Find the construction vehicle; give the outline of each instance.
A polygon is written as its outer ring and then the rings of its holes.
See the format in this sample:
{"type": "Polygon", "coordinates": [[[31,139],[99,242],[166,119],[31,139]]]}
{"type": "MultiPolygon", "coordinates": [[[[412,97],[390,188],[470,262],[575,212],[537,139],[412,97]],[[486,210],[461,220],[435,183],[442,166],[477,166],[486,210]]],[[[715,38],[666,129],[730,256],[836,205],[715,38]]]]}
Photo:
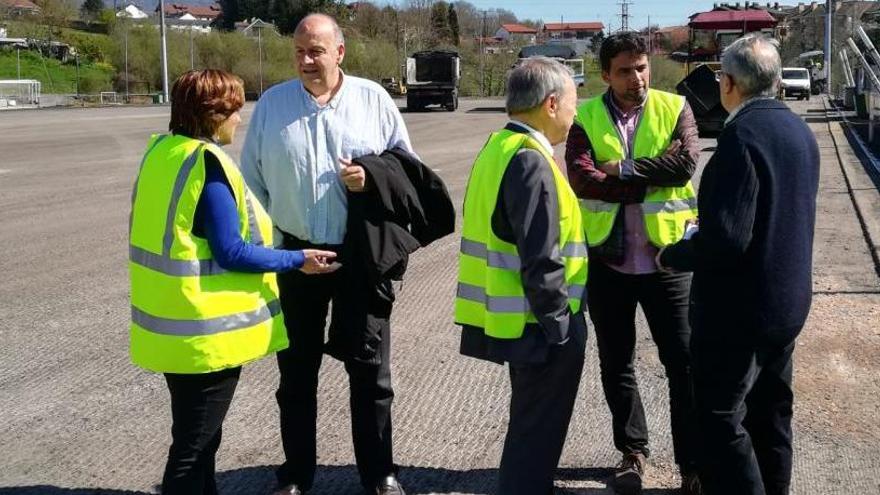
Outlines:
{"type": "Polygon", "coordinates": [[[380,83],[383,88],[392,96],[398,97],[406,94],[407,90],[406,85],[401,81],[394,77],[389,78],[385,78],[381,79],[380,83]]]}
{"type": "Polygon", "coordinates": [[[812,92],[815,95],[824,92],[827,79],[827,73],[824,67],[824,52],[820,50],[815,50],[802,53],[797,57],[800,66],[809,70],[812,92]]]}
{"type": "Polygon", "coordinates": [[[728,115],[721,103],[718,79],[720,71],[720,62],[705,62],[697,65],[676,87],[677,93],[685,97],[694,114],[700,137],[714,137],[719,134],[728,115]]]}
{"type": "Polygon", "coordinates": [[[458,52],[443,50],[429,50],[417,52],[406,59],[406,81],[407,111],[422,111],[429,105],[437,104],[449,111],[454,111],[458,108],[459,86],[461,77],[460,58],[458,52]]]}

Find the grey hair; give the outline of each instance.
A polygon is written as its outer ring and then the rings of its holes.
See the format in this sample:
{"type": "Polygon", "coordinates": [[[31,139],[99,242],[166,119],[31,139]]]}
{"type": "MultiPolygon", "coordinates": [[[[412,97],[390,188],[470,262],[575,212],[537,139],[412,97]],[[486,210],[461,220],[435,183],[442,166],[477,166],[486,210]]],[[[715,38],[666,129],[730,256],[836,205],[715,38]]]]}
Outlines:
{"type": "Polygon", "coordinates": [[[564,91],[567,81],[572,81],[572,71],[565,65],[551,58],[540,56],[526,58],[510,72],[507,82],[506,101],[506,110],[509,115],[527,112],[539,106],[552,94],[560,94],[564,91]]]}
{"type": "Polygon", "coordinates": [[[738,39],[725,49],[721,58],[722,71],[732,77],[735,83],[747,97],[755,97],[762,96],[775,97],[781,77],[781,61],[778,49],[778,42],[756,33],[752,33],[738,39]]]}
{"type": "Polygon", "coordinates": [[[307,15],[298,23],[294,33],[300,33],[304,28],[307,21],[320,19],[330,23],[333,29],[337,44],[338,45],[345,45],[345,41],[343,31],[335,19],[331,16],[320,13],[311,13],[307,15]]]}

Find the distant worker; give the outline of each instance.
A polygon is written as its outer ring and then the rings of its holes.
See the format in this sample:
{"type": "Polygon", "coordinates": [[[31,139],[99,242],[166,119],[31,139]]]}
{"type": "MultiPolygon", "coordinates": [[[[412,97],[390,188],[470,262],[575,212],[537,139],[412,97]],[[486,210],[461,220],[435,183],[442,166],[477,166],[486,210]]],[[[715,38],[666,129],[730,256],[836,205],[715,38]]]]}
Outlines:
{"type": "MultiPolygon", "coordinates": [[[[345,245],[351,198],[361,199],[370,186],[365,168],[351,159],[398,148],[409,153],[413,152],[403,118],[388,93],[374,82],[344,74],[340,66],[346,53],[343,32],[333,18],[319,13],[306,16],[295,29],[293,41],[299,78],[275,86],[264,93],[255,107],[242,153],[242,172],[256,196],[268,206],[269,213],[281,234],[280,245],[287,249],[319,249],[341,252],[352,248],[345,245]]],[[[361,483],[368,493],[382,495],[403,495],[393,458],[391,409],[394,396],[391,378],[390,316],[394,295],[390,280],[384,279],[359,292],[363,280],[348,284],[353,261],[362,262],[362,258],[342,261],[343,269],[327,277],[311,277],[295,272],[279,275],[280,299],[292,347],[277,354],[281,381],[276,395],[280,411],[280,429],[285,461],[276,472],[280,495],[298,495],[312,488],[317,464],[317,426],[319,373],[325,351],[344,362],[349,379],[352,428],[355,458],[361,483]],[[325,327],[332,300],[331,329],[344,326],[342,333],[357,341],[357,349],[325,338],[325,327]],[[368,305],[369,314],[347,327],[344,321],[350,308],[345,306],[344,299],[368,305]]]]}
{"type": "Polygon", "coordinates": [[[697,411],[703,448],[701,476],[707,495],[788,495],[792,469],[792,357],[796,340],[809,313],[812,293],[812,258],[820,158],[815,136],[805,122],[782,103],[772,99],[781,78],[780,56],[774,43],[759,35],[750,35],[733,42],[722,54],[720,86],[722,105],[730,112],[716,149],[701,178],[699,199],[700,217],[698,232],[689,239],[667,247],[659,257],[660,264],[671,269],[694,271],[691,320],[693,331],[691,347],[697,411]]]}
{"type": "Polygon", "coordinates": [[[492,134],[473,164],[464,201],[458,288],[455,306],[455,322],[462,325],[461,352],[466,355],[509,365],[511,385],[510,420],[502,454],[497,493],[507,495],[543,495],[553,493],[553,475],[562,452],[583,367],[587,325],[582,309],[587,271],[587,253],[577,199],[553,158],[553,146],[564,141],[576,111],[576,90],[570,71],[562,64],[546,57],[531,57],[511,71],[507,84],[506,107],[510,120],[504,129],[492,134]]]}
{"type": "Polygon", "coordinates": [[[640,35],[626,32],[605,38],[599,53],[603,80],[609,85],[608,91],[581,104],[567,140],[566,157],[569,179],[580,200],[592,264],[587,298],[591,320],[595,325],[604,393],[611,412],[614,445],[623,455],[611,482],[619,494],[640,494],[649,453],[647,424],[634,369],[636,342],[635,315],[637,304],[642,307],[669,382],[671,427],[675,460],[681,470],[683,494],[698,493],[699,487],[695,465],[693,407],[690,380],[688,305],[690,274],[658,272],[654,259],[659,249],[683,238],[686,222],[696,217],[696,195],[690,181],[696,167],[699,151],[698,135],[694,115],[683,97],[649,88],[650,68],[646,45],[640,35]]]}
{"type": "Polygon", "coordinates": [[[173,84],[170,133],[151,137],[134,187],[130,229],[131,328],[130,349],[133,362],[146,370],[164,373],[171,396],[172,441],[162,483],[162,495],[217,495],[214,473],[215,455],[220,444],[222,425],[238,381],[242,365],[286,348],[288,341],[280,311],[275,272],[327,273],[334,270],[334,252],[315,250],[286,251],[272,249],[272,226],[268,215],[250,193],[235,163],[219,146],[231,143],[240,120],[239,111],[245,101],[242,82],[232,74],[216,70],[188,71],[173,84]]]}

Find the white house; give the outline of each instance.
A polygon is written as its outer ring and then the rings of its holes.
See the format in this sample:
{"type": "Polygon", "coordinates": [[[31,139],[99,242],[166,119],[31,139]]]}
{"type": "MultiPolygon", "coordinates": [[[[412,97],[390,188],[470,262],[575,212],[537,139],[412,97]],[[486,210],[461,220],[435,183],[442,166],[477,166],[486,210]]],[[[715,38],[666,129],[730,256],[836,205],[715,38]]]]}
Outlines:
{"type": "Polygon", "coordinates": [[[119,10],[116,14],[117,18],[126,18],[139,20],[149,18],[148,14],[143,11],[134,5],[130,4],[122,10],[119,10]]]}

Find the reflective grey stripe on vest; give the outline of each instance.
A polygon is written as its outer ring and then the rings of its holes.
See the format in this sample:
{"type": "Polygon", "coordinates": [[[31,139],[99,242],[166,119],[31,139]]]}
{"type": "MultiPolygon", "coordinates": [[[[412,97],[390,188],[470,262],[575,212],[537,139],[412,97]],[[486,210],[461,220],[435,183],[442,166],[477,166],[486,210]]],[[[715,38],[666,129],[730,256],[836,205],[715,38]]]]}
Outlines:
{"type": "Polygon", "coordinates": [[[182,192],[191,171],[194,167],[205,144],[200,144],[192,154],[187,157],[177,175],[168,207],[165,227],[166,229],[163,238],[163,255],[168,257],[173,243],[174,235],[173,231],[174,221],[182,192]]]}
{"type": "MultiPolygon", "coordinates": [[[[465,283],[459,282],[457,289],[457,296],[458,298],[482,304],[486,306],[487,311],[495,313],[527,313],[531,311],[529,304],[525,296],[489,296],[485,293],[485,289],[481,287],[465,283]]],[[[582,300],[585,293],[585,286],[581,284],[573,284],[567,286],[568,298],[582,300]]]]}
{"type": "Polygon", "coordinates": [[[170,258],[170,253],[174,237],[174,217],[188,177],[196,163],[204,145],[200,145],[194,152],[187,157],[176,178],[169,205],[165,229],[163,236],[163,252],[159,254],[148,251],[130,244],[130,261],[155,271],[172,276],[200,276],[221,274],[227,272],[214,260],[179,260],[170,258]]]}
{"type": "Polygon", "coordinates": [[[153,333],[183,337],[212,335],[251,327],[267,321],[281,313],[280,303],[277,299],[254,311],[241,313],[203,320],[182,320],[157,317],[144,312],[132,305],[131,309],[133,322],[139,326],[153,333]]]}
{"type": "Polygon", "coordinates": [[[263,246],[265,244],[257,222],[250,194],[245,190],[245,199],[250,235],[252,244],[259,246],[263,246]]]}
{"type": "Polygon", "coordinates": [[[599,200],[591,199],[579,199],[579,203],[581,207],[595,213],[604,212],[611,212],[616,211],[619,206],[619,203],[610,203],[599,200]]]}
{"type": "Polygon", "coordinates": [[[130,261],[134,263],[167,275],[183,277],[190,276],[200,276],[221,274],[227,272],[214,259],[204,260],[178,260],[174,259],[144,250],[136,246],[130,245],[130,261]]]}
{"type": "Polygon", "coordinates": [[[644,202],[642,205],[642,209],[645,214],[670,213],[692,210],[697,208],[697,198],[688,198],[690,199],[678,200],[670,200],[654,202],[644,202]]]}
{"type": "MultiPolygon", "coordinates": [[[[475,241],[469,240],[462,238],[460,250],[460,253],[486,260],[488,266],[495,268],[513,270],[519,270],[521,267],[521,261],[518,255],[489,250],[485,244],[475,241]]],[[[569,242],[562,249],[561,256],[566,257],[585,257],[587,254],[587,247],[586,243],[569,242]]]]}

